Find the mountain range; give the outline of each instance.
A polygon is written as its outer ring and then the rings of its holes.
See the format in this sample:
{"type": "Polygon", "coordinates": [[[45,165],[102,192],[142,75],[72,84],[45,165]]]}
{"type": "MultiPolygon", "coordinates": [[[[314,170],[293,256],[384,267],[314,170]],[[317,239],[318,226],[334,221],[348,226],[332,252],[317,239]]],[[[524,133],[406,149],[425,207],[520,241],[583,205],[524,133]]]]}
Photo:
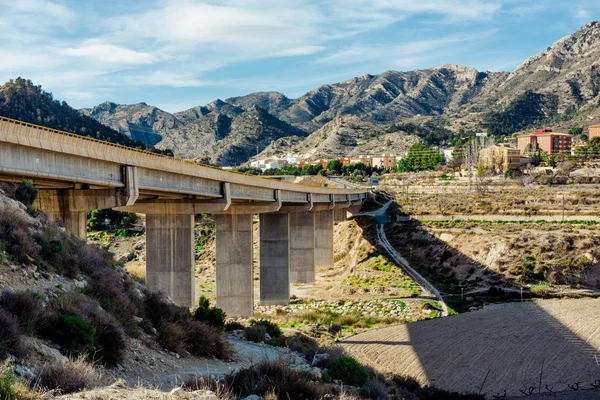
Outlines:
{"type": "Polygon", "coordinates": [[[365,75],[339,83],[324,85],[296,99],[291,99],[279,92],[259,92],[214,102],[172,114],[146,104],[120,105],[109,102],[79,112],[85,117],[90,117],[117,131],[132,141],[139,141],[159,149],[172,149],[177,156],[223,165],[238,165],[256,157],[296,154],[312,159],[367,153],[401,153],[420,140],[430,144],[446,143],[484,129],[497,136],[503,136],[541,125],[563,128],[575,125],[585,125],[600,121],[600,22],[591,22],[576,32],[561,39],[545,50],[527,59],[511,73],[483,71],[456,65],[444,65],[428,69],[404,72],[388,71],[378,75],[365,75]]]}

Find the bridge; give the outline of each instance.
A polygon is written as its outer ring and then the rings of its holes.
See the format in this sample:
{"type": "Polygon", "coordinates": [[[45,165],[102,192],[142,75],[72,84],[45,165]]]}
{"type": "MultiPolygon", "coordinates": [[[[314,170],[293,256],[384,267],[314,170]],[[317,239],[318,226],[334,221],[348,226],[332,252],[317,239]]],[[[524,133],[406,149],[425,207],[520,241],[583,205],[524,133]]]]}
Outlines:
{"type": "Polygon", "coordinates": [[[32,181],[40,191],[34,206],[45,212],[49,218],[62,221],[65,227],[82,239],[86,238],[86,213],[91,210],[109,208],[146,215],[146,284],[152,290],[165,292],[177,305],[193,307],[196,303],[194,273],[194,240],[195,214],[214,213],[216,222],[216,290],[217,306],[233,317],[248,317],[253,315],[254,296],[253,273],[253,215],[259,214],[260,276],[260,305],[283,305],[290,302],[290,282],[313,283],[315,279],[315,268],[333,266],[333,221],[346,219],[347,211],[359,208],[368,193],[363,189],[337,189],[302,185],[231,172],[185,160],[165,156],[6,118],[0,116],[0,182],[32,181]]]}

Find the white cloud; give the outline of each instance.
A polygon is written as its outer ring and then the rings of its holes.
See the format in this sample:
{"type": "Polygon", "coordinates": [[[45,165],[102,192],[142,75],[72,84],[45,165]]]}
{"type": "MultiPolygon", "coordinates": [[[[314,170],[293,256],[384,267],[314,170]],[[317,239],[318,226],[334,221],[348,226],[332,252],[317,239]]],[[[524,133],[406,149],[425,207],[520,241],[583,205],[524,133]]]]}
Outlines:
{"type": "Polygon", "coordinates": [[[454,44],[480,39],[486,35],[484,32],[479,34],[467,36],[450,36],[445,38],[407,42],[397,45],[359,46],[353,46],[334,52],[315,61],[316,64],[341,65],[364,63],[384,59],[394,63],[397,67],[406,68],[415,65],[421,60],[426,57],[431,56],[433,51],[454,44]]]}
{"type": "Polygon", "coordinates": [[[157,59],[148,53],[135,51],[124,47],[90,41],[78,47],[67,48],[60,51],[60,54],[67,56],[84,58],[92,61],[115,64],[134,65],[138,64],[141,65],[154,63],[157,59]]]}
{"type": "Polygon", "coordinates": [[[182,72],[173,72],[161,70],[148,73],[142,74],[137,74],[133,76],[126,76],[124,79],[124,83],[131,84],[149,86],[167,86],[176,88],[193,87],[199,87],[207,84],[203,81],[194,76],[194,75],[182,72]]]}
{"type": "Polygon", "coordinates": [[[576,18],[583,22],[590,22],[592,19],[591,15],[589,11],[585,9],[580,8],[576,11],[575,15],[575,19],[576,18]]]}

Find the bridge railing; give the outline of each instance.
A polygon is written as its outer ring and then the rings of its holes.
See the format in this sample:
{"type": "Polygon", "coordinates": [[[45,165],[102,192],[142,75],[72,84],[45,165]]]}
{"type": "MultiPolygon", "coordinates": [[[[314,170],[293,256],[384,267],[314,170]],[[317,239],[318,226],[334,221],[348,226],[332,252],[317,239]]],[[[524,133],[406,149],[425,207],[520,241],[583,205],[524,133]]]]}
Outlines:
{"type": "Polygon", "coordinates": [[[285,182],[277,182],[259,177],[228,170],[183,159],[172,157],[93,138],[41,126],[0,116],[0,138],[4,137],[7,142],[36,148],[103,160],[120,164],[141,166],[146,168],[160,170],[187,175],[202,177],[213,180],[224,180],[243,186],[263,187],[286,190],[294,192],[307,192],[328,194],[358,192],[358,190],[337,189],[303,185],[285,182]]]}

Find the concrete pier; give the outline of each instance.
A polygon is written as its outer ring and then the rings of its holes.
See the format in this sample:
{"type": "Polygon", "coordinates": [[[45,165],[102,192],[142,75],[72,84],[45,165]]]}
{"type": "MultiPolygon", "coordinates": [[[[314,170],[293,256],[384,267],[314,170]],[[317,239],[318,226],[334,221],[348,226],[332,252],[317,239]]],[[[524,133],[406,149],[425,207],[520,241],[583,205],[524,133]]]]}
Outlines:
{"type": "Polygon", "coordinates": [[[182,306],[192,307],[196,305],[194,270],[195,266],[194,247],[194,230],[195,224],[194,215],[148,214],[146,218],[146,284],[152,291],[161,291],[168,295],[175,304],[182,306]]]}
{"type": "Polygon", "coordinates": [[[56,216],[55,219],[61,219],[64,223],[65,228],[69,231],[76,235],[80,239],[85,240],[87,237],[87,212],[83,211],[78,211],[76,212],[63,212],[61,216],[56,216]]]}
{"type": "Polygon", "coordinates": [[[281,214],[260,214],[260,305],[289,305],[290,295],[290,215],[286,213],[281,214]]]}
{"type": "Polygon", "coordinates": [[[315,213],[311,212],[297,212],[295,213],[290,213],[290,281],[298,283],[315,283],[315,213]]]}
{"type": "Polygon", "coordinates": [[[253,287],[253,243],[252,214],[215,214],[216,224],[216,289],[217,307],[222,308],[229,317],[242,317],[247,318],[253,315],[254,292],[253,287]]]}
{"type": "Polygon", "coordinates": [[[333,236],[334,214],[334,210],[327,210],[314,213],[315,215],[315,268],[329,268],[333,267],[333,236]]]}

